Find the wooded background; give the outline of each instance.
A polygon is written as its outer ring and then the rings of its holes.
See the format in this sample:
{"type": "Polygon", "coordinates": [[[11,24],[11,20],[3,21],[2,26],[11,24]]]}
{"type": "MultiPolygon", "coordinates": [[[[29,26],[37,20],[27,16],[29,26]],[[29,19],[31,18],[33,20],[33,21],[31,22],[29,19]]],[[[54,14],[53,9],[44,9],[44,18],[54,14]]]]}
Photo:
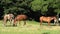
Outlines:
{"type": "Polygon", "coordinates": [[[38,21],[40,16],[42,15],[47,16],[55,16],[59,17],[60,11],[60,0],[0,0],[0,19],[3,19],[4,14],[6,14],[11,13],[15,15],[15,16],[22,13],[27,15],[29,18],[33,18],[33,19],[38,21]]]}

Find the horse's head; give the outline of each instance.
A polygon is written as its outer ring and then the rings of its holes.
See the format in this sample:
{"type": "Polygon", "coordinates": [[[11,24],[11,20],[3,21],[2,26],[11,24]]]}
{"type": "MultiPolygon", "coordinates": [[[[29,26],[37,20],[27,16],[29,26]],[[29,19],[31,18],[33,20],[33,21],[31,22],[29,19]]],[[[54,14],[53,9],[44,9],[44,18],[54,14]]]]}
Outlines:
{"type": "Polygon", "coordinates": [[[52,17],[52,21],[53,19],[56,23],[57,20],[57,17],[53,16],[55,17],[52,17]]]}

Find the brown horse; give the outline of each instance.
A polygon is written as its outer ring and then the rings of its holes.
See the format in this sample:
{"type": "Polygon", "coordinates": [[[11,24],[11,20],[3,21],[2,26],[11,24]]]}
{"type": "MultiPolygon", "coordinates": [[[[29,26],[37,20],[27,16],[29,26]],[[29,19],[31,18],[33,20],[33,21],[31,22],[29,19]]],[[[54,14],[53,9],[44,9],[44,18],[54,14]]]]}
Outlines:
{"type": "Polygon", "coordinates": [[[16,26],[17,25],[17,21],[22,21],[23,20],[24,21],[24,25],[26,25],[26,22],[27,16],[22,14],[20,15],[19,15],[16,17],[15,17],[14,21],[13,26],[16,26]]]}
{"type": "Polygon", "coordinates": [[[5,14],[4,17],[4,25],[6,25],[7,21],[7,20],[11,23],[12,23],[14,16],[13,14],[5,14]]]}
{"type": "Polygon", "coordinates": [[[50,25],[50,23],[53,19],[56,23],[56,19],[57,20],[55,16],[51,17],[49,17],[41,16],[39,19],[41,23],[40,25],[41,25],[43,21],[48,22],[49,27],[50,25]]]}

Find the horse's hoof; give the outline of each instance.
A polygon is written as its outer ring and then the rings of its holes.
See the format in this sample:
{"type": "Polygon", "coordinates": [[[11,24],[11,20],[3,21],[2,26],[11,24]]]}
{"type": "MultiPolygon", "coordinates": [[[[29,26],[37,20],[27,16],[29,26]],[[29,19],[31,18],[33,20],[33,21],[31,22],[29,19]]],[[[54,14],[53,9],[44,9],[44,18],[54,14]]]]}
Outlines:
{"type": "Polygon", "coordinates": [[[18,26],[14,24],[13,24],[13,26],[18,26]]]}
{"type": "Polygon", "coordinates": [[[8,26],[4,24],[3,26],[5,27],[8,26]]]}

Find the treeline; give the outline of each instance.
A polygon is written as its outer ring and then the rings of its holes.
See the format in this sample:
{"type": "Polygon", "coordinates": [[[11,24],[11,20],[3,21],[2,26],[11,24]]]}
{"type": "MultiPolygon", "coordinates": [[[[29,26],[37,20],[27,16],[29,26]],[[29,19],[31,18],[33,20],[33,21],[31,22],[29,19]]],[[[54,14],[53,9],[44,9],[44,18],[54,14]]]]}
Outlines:
{"type": "Polygon", "coordinates": [[[38,20],[41,15],[47,16],[51,16],[55,15],[59,16],[60,10],[60,0],[0,0],[0,17],[2,18],[4,14],[10,13],[14,13],[12,14],[17,15],[21,13],[25,14],[30,18],[34,18],[32,19],[38,20]]]}

